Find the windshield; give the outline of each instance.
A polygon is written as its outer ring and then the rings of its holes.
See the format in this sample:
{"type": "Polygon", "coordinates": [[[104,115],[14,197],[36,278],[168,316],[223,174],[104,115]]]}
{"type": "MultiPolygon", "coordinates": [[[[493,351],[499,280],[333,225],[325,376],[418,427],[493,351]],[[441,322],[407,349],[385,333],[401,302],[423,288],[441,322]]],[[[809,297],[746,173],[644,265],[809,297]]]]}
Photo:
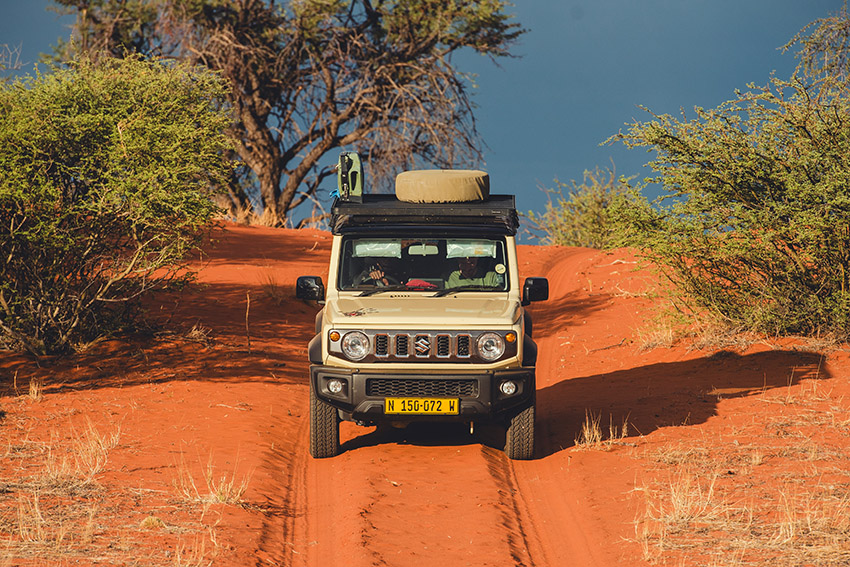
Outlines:
{"type": "Polygon", "coordinates": [[[339,289],[345,291],[359,290],[370,294],[386,289],[399,289],[444,292],[452,290],[473,292],[478,291],[507,291],[509,278],[505,253],[505,243],[503,238],[386,238],[348,237],[343,240],[339,279],[339,289]]]}

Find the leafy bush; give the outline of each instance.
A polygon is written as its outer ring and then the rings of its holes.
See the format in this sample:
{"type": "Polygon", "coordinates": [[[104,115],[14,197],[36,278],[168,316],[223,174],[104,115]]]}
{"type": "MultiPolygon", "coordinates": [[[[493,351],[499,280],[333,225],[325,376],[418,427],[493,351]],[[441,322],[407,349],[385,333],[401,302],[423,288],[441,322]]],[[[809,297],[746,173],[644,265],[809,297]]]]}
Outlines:
{"type": "Polygon", "coordinates": [[[229,170],[222,158],[229,112],[222,105],[224,89],[218,76],[177,64],[167,64],[130,57],[124,60],[104,59],[96,63],[87,60],[0,87],[0,263],[0,339],[38,354],[65,352],[80,343],[110,333],[131,320],[141,295],[172,282],[182,282],[191,275],[182,266],[185,255],[199,244],[216,208],[210,200],[210,188],[223,183],[229,170]]]}
{"type": "Polygon", "coordinates": [[[850,98],[845,84],[825,82],[805,84],[799,79],[788,81],[773,80],[767,87],[755,87],[713,110],[696,109],[695,119],[656,114],[650,122],[635,122],[627,132],[613,137],[631,147],[646,147],[658,153],[651,165],[667,194],[650,205],[636,191],[613,207],[616,219],[624,222],[647,258],[653,260],[675,284],[681,299],[694,311],[711,314],[730,325],[775,334],[831,334],[850,337],[850,159],[850,98]]]}
{"type": "Polygon", "coordinates": [[[549,197],[545,210],[541,215],[530,211],[527,216],[532,226],[532,231],[542,233],[541,238],[542,243],[549,245],[578,246],[603,249],[615,246],[621,239],[610,217],[609,208],[616,197],[624,194],[629,186],[623,181],[618,181],[613,170],[597,168],[593,171],[585,171],[582,185],[572,179],[571,187],[565,196],[564,191],[568,186],[556,179],[557,190],[547,190],[549,197]]]}

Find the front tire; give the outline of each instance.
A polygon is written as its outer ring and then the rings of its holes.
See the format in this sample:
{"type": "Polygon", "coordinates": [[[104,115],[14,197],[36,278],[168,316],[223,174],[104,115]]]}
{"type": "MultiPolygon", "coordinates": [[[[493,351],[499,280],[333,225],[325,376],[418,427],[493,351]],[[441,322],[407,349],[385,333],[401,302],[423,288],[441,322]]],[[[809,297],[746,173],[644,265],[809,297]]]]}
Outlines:
{"type": "Polygon", "coordinates": [[[340,452],[339,429],[340,420],[337,409],[319,399],[311,386],[310,391],[310,455],[315,458],[325,458],[337,456],[340,452]]]}
{"type": "Polygon", "coordinates": [[[528,460],[533,458],[534,452],[535,420],[535,407],[533,404],[511,418],[507,430],[506,437],[505,452],[508,458],[515,460],[528,460]]]}

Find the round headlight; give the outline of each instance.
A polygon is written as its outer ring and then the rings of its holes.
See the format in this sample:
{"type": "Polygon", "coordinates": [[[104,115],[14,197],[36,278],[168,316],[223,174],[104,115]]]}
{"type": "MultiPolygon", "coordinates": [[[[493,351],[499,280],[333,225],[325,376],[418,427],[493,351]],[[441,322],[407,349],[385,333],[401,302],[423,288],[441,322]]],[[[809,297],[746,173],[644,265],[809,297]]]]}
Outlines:
{"type": "Polygon", "coordinates": [[[344,335],[342,341],[341,345],[343,353],[350,359],[356,361],[361,360],[369,354],[370,348],[370,343],[368,337],[363,333],[359,331],[352,331],[344,335]]]}
{"type": "Polygon", "coordinates": [[[483,360],[492,361],[499,359],[504,353],[505,349],[505,343],[502,337],[495,333],[490,332],[480,335],[477,341],[478,354],[483,360]]]}

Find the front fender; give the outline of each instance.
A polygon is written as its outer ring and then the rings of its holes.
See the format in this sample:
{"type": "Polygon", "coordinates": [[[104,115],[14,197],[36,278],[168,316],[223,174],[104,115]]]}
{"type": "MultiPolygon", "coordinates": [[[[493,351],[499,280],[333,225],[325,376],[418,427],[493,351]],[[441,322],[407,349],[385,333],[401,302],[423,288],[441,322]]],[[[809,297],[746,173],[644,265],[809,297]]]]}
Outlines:
{"type": "Polygon", "coordinates": [[[309,341],[308,348],[308,356],[311,364],[322,364],[322,334],[317,334],[309,341]]]}
{"type": "Polygon", "coordinates": [[[523,367],[532,367],[536,366],[536,363],[538,348],[535,342],[529,335],[525,335],[523,343],[523,350],[522,363],[523,367]]]}

